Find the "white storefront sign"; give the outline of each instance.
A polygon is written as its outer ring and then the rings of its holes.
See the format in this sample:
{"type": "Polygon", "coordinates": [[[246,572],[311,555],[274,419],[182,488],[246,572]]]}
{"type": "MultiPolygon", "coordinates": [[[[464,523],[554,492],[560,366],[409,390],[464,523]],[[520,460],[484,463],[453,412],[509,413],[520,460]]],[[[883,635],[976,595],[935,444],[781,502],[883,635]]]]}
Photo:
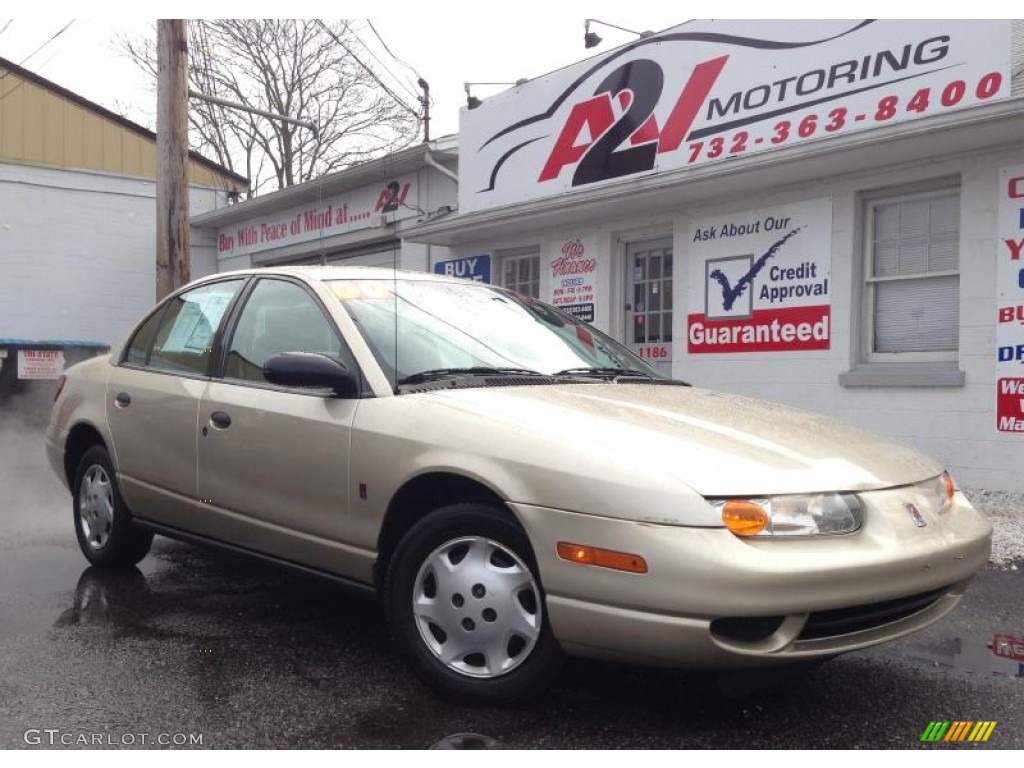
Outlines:
{"type": "Polygon", "coordinates": [[[339,234],[381,226],[385,223],[418,216],[419,212],[415,205],[415,176],[400,177],[378,185],[365,187],[346,193],[249,220],[217,231],[217,252],[219,258],[227,258],[310,241],[339,234]]]}
{"type": "Polygon", "coordinates": [[[584,322],[594,322],[597,304],[597,289],[598,265],[596,257],[596,241],[593,237],[571,236],[557,241],[557,246],[549,257],[547,266],[550,271],[550,295],[546,298],[550,303],[584,322]]]}
{"type": "Polygon", "coordinates": [[[714,217],[692,223],[688,233],[690,269],[687,344],[690,354],[712,353],[828,350],[831,337],[831,249],[832,205],[829,197],[816,200],[714,217]]]}
{"type": "Polygon", "coordinates": [[[997,294],[998,298],[996,340],[996,431],[1024,433],[1024,165],[1001,169],[999,179],[999,207],[997,255],[997,294]]]}
{"type": "Polygon", "coordinates": [[[957,20],[755,21],[714,20],[687,23],[557,71],[485,100],[478,108],[461,111],[459,204],[461,213],[549,197],[633,177],[696,166],[937,115],[1010,96],[1010,22],[957,20]]]}
{"type": "Polygon", "coordinates": [[[57,379],[63,374],[65,362],[64,352],[60,350],[18,350],[18,366],[17,373],[19,379],[34,380],[57,379]]]}

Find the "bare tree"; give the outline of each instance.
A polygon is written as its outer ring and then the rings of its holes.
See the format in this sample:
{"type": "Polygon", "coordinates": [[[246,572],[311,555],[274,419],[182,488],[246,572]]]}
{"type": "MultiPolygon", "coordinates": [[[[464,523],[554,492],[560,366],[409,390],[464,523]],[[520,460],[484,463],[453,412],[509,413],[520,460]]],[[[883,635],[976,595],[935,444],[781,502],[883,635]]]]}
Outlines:
{"type": "MultiPolygon", "coordinates": [[[[264,190],[291,186],[411,144],[419,133],[419,120],[408,99],[400,103],[393,90],[382,88],[367,58],[352,56],[362,49],[349,21],[283,20],[224,19],[220,20],[189,20],[190,85],[193,90],[315,123],[318,132],[194,99],[189,103],[192,147],[251,179],[250,197],[264,190]]],[[[121,40],[122,49],[143,69],[155,75],[154,39],[121,40]]]]}

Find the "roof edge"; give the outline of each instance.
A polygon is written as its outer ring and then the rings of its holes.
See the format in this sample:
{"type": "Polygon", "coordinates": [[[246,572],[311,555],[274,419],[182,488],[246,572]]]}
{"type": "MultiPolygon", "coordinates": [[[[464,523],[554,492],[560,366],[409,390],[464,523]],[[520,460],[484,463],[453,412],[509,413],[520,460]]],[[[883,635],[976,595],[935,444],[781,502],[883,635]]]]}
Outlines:
{"type": "MultiPolygon", "coordinates": [[[[156,133],[102,106],[0,56],[0,67],[19,77],[29,81],[58,95],[104,118],[112,121],[133,132],[156,142],[156,133]]],[[[241,184],[249,186],[249,179],[214,161],[209,159],[190,149],[189,154],[190,159],[210,170],[229,177],[241,184]]]]}

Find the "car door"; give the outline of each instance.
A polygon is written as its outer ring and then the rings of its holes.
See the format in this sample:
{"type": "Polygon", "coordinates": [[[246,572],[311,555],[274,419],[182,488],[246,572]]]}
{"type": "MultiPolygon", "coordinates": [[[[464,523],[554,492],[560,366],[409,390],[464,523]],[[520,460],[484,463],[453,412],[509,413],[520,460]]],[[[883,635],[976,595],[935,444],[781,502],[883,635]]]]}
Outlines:
{"type": "Polygon", "coordinates": [[[285,388],[267,383],[262,368],[269,357],[282,352],[315,352],[328,355],[355,371],[356,363],[321,303],[302,281],[268,276],[254,282],[224,343],[222,375],[211,380],[203,396],[199,416],[199,494],[211,511],[204,521],[209,535],[283,558],[329,570],[345,572],[346,549],[342,546],[348,509],[350,432],[359,399],[342,399],[317,391],[285,388]]]}
{"type": "Polygon", "coordinates": [[[107,383],[106,398],[107,421],[111,433],[121,492],[130,509],[139,517],[186,527],[197,496],[196,439],[199,402],[209,376],[212,347],[227,311],[246,279],[237,278],[204,284],[172,298],[149,317],[135,333],[107,383]]]}

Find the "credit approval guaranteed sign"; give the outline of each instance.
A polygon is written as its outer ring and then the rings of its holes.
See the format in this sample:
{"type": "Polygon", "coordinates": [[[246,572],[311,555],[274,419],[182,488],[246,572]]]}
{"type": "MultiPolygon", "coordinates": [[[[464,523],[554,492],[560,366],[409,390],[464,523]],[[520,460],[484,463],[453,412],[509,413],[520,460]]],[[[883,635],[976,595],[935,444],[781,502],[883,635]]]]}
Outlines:
{"type": "Polygon", "coordinates": [[[533,200],[653,173],[719,162],[732,158],[937,115],[1010,96],[1010,22],[958,20],[780,20],[758,21],[692,21],[541,77],[484,100],[480,107],[460,112],[459,208],[462,213],[533,200]]]}
{"type": "Polygon", "coordinates": [[[690,275],[688,302],[687,348],[690,354],[829,350],[831,337],[831,242],[832,202],[828,197],[794,204],[718,216],[693,223],[688,232],[690,275]]]}

